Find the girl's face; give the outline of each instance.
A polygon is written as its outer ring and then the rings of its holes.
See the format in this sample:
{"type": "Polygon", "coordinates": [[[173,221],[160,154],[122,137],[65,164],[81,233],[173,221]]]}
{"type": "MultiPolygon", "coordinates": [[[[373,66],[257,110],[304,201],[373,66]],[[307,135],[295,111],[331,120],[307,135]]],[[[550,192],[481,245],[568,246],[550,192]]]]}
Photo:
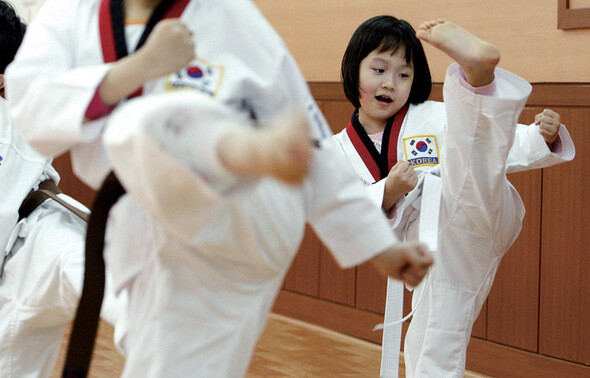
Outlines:
{"type": "Polygon", "coordinates": [[[379,52],[375,50],[362,60],[359,69],[359,92],[360,98],[359,121],[370,135],[384,130],[387,120],[399,111],[407,101],[412,87],[414,72],[413,65],[406,63],[404,49],[400,48],[392,55],[391,51],[379,52]]]}

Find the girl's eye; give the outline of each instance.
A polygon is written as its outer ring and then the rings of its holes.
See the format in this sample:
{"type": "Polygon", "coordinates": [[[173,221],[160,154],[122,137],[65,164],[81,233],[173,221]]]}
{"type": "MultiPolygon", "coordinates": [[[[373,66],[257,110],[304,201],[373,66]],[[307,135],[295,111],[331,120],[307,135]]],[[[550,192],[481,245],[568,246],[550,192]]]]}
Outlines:
{"type": "Polygon", "coordinates": [[[376,68],[372,70],[376,71],[374,72],[381,74],[385,72],[385,70],[380,68],[376,68]]]}
{"type": "Polygon", "coordinates": [[[400,73],[400,77],[403,78],[409,78],[410,76],[410,74],[404,73],[400,73]]]}

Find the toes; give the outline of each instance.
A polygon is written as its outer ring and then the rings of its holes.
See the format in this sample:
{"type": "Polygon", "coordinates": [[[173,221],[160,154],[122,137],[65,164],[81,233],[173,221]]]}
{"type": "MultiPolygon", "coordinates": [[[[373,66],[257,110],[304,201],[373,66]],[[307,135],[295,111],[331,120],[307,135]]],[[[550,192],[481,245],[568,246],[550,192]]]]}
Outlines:
{"type": "Polygon", "coordinates": [[[428,22],[424,22],[419,25],[419,29],[428,29],[430,25],[428,22]]]}

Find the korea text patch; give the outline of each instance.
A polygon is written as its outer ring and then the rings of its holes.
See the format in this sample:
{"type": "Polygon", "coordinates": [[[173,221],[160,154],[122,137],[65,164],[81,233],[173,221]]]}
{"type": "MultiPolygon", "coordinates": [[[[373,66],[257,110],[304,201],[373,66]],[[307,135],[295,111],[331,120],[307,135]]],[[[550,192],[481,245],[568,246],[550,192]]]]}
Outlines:
{"type": "Polygon", "coordinates": [[[415,136],[407,138],[404,138],[404,152],[406,160],[414,167],[430,166],[434,166],[439,164],[440,155],[436,136],[432,135],[422,135],[420,136],[415,136]]]}

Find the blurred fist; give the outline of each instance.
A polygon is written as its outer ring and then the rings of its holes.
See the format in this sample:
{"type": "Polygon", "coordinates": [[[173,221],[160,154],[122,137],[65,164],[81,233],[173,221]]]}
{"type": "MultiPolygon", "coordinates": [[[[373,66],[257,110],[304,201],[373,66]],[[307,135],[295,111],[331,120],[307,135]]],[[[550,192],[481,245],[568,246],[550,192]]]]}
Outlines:
{"type": "Polygon", "coordinates": [[[545,140],[548,145],[551,145],[557,138],[559,130],[561,123],[559,114],[550,109],[544,109],[543,111],[535,116],[535,124],[539,126],[539,131],[545,140]]]}
{"type": "Polygon", "coordinates": [[[373,258],[371,262],[381,274],[403,281],[411,286],[415,286],[419,284],[427,273],[428,269],[434,262],[432,255],[428,250],[425,244],[414,242],[403,242],[395,245],[373,258]]]}
{"type": "Polygon", "coordinates": [[[185,67],[196,58],[195,51],[195,45],[192,40],[192,33],[184,23],[177,18],[163,20],[157,23],[149,37],[139,51],[147,61],[146,65],[152,73],[153,78],[159,77],[176,72],[185,67]]]}

